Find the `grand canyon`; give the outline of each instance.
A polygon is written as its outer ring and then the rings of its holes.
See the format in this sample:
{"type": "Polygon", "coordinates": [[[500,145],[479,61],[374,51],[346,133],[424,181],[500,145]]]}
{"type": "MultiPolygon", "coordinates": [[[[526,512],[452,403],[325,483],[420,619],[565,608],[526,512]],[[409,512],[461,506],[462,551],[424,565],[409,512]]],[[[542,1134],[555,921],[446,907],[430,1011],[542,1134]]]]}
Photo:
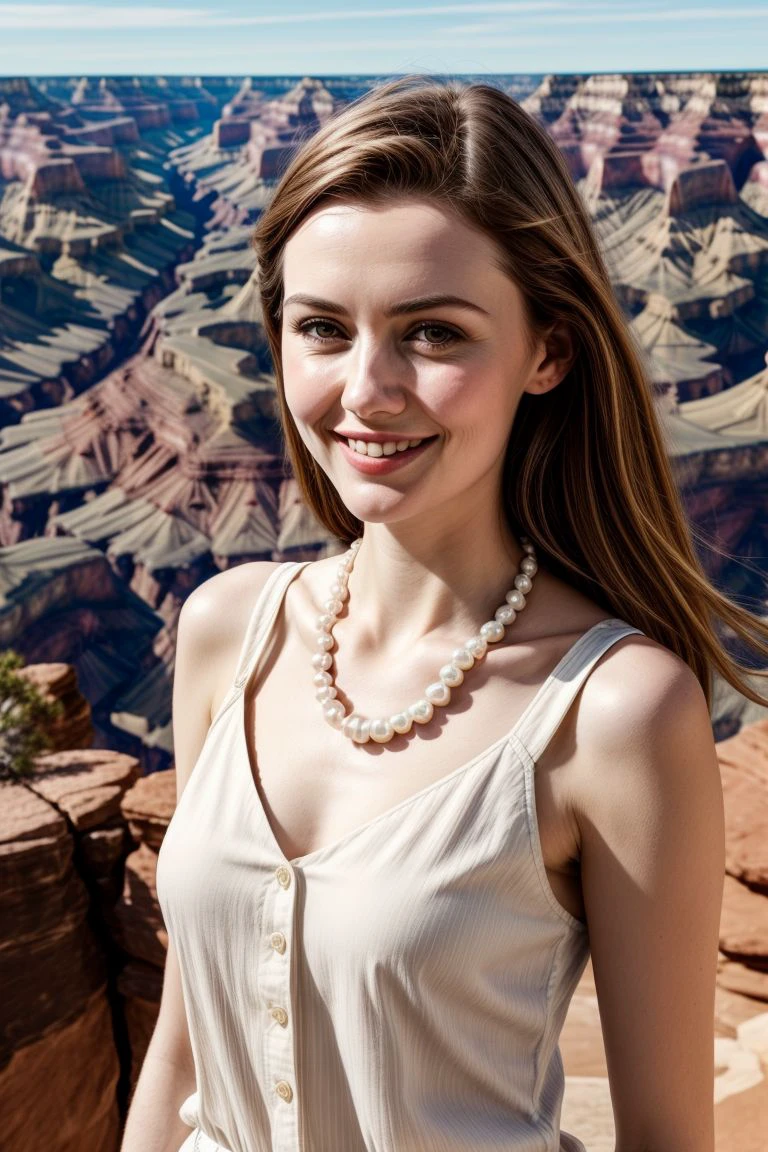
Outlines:
{"type": "MultiPolygon", "coordinates": [[[[304,506],[281,448],[272,367],[264,334],[250,232],[300,141],[371,85],[368,77],[243,78],[0,79],[0,645],[22,654],[25,676],[64,708],[51,745],[28,779],[0,779],[4,1001],[0,1085],[3,1143],[10,1152],[105,1152],[118,1149],[120,1128],[157,1012],[167,940],[154,889],[155,857],[175,804],[171,702],[177,620],[188,593],[217,571],[250,560],[310,559],[341,551],[304,506]],[[51,1106],[39,1107],[43,1084],[51,1106]]],[[[616,293],[643,356],[680,490],[693,525],[718,545],[701,553],[708,574],[765,615],[768,525],[768,74],[748,72],[515,76],[492,77],[544,125],[561,150],[594,222],[616,293]]],[[[759,1152],[768,1114],[768,800],[768,712],[717,680],[712,715],[726,802],[728,849],[716,1010],[718,1152],[759,1152]]],[[[566,1074],[564,1125],[584,1134],[591,1152],[611,1152],[613,1129],[596,999],[589,968],[571,1007],[562,1045],[566,1074]]]]}

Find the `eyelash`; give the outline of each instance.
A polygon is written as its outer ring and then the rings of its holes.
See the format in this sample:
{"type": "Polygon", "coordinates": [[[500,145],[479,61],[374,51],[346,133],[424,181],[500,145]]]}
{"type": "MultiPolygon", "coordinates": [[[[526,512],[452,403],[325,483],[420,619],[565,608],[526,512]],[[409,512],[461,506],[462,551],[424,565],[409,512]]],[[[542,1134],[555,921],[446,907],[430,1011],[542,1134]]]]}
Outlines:
{"type": "MultiPolygon", "coordinates": [[[[337,328],[336,323],[320,318],[312,318],[304,321],[294,321],[291,325],[293,332],[299,332],[313,342],[324,344],[331,342],[338,337],[321,337],[309,334],[308,330],[312,325],[322,324],[337,328]]],[[[451,346],[462,338],[460,333],[456,329],[442,323],[432,322],[423,322],[411,331],[429,328],[438,329],[448,334],[450,338],[437,344],[423,341],[430,348],[440,349],[451,346]]]]}

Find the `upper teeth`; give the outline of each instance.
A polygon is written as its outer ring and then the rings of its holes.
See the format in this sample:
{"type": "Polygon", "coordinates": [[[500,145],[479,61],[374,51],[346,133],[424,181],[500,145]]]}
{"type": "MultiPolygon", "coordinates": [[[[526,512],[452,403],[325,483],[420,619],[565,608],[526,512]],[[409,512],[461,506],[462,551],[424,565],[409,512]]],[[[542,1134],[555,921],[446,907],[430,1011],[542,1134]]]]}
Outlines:
{"type": "Polygon", "coordinates": [[[356,452],[373,457],[393,454],[397,451],[403,451],[408,448],[416,446],[421,443],[422,439],[404,440],[381,443],[350,439],[348,437],[348,444],[356,452]]]}

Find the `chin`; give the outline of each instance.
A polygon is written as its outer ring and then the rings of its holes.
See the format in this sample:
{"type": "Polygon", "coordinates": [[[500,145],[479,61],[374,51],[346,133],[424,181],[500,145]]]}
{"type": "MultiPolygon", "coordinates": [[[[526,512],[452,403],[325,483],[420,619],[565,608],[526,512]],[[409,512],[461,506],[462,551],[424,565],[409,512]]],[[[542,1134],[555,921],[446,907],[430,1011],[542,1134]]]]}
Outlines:
{"type": "Polygon", "coordinates": [[[393,523],[405,518],[402,514],[393,509],[377,509],[361,507],[345,502],[345,506],[351,514],[364,523],[393,523]]]}
{"type": "Polygon", "coordinates": [[[359,520],[369,523],[393,523],[409,517],[412,513],[403,509],[402,504],[383,505],[379,502],[369,502],[352,499],[346,499],[343,492],[339,492],[340,499],[348,511],[359,520]]]}

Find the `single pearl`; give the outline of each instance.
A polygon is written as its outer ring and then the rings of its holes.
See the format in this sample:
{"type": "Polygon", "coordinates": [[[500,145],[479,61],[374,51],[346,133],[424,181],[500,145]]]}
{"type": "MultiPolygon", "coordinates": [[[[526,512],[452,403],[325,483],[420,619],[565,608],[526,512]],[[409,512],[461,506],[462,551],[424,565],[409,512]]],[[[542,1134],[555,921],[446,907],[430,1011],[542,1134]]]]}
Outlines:
{"type": "Polygon", "coordinates": [[[454,663],[448,663],[441,668],[439,672],[439,679],[450,688],[456,687],[462,683],[464,679],[464,674],[460,667],[454,663]]]}
{"type": "Polygon", "coordinates": [[[521,560],[520,567],[523,573],[529,576],[535,575],[538,569],[537,561],[531,556],[527,555],[521,560]]]}
{"type": "Polygon", "coordinates": [[[362,744],[367,743],[370,738],[370,720],[361,716],[357,725],[351,731],[351,738],[354,742],[362,744]]]}
{"type": "Polygon", "coordinates": [[[510,605],[506,604],[499,607],[495,613],[495,619],[505,626],[506,626],[513,622],[516,617],[516,610],[510,605]]]}
{"type": "Polygon", "coordinates": [[[348,598],[348,590],[345,582],[336,581],[330,585],[329,594],[331,598],[343,601],[348,598]]]}
{"type": "Polygon", "coordinates": [[[459,668],[463,670],[469,670],[475,662],[473,654],[465,647],[461,647],[454,650],[451,657],[451,662],[459,668]]]}
{"type": "Polygon", "coordinates": [[[340,729],[345,716],[345,710],[341,702],[334,700],[329,700],[323,704],[322,710],[325,718],[328,723],[335,728],[340,729]]]}
{"type": "Polygon", "coordinates": [[[342,601],[336,598],[331,597],[323,602],[322,606],[324,610],[334,616],[338,616],[341,612],[343,608],[342,601]]]}
{"type": "Polygon", "coordinates": [[[393,726],[389,719],[385,718],[379,718],[370,721],[370,739],[378,743],[385,743],[392,739],[394,732],[393,726]]]}
{"type": "Polygon", "coordinates": [[[317,671],[313,677],[313,683],[316,688],[319,688],[333,685],[333,676],[327,671],[317,671]]]}
{"type": "Polygon", "coordinates": [[[317,652],[312,656],[311,660],[313,667],[319,670],[327,670],[332,666],[333,658],[328,652],[317,652]]]}
{"type": "Polygon", "coordinates": [[[413,719],[406,710],[390,716],[390,721],[395,732],[401,734],[407,734],[411,729],[413,723],[413,719]]]}
{"type": "Polygon", "coordinates": [[[430,683],[425,689],[424,695],[426,699],[430,701],[433,705],[444,706],[450,701],[451,691],[450,687],[441,680],[430,683]]]}
{"type": "Polygon", "coordinates": [[[506,602],[514,607],[518,611],[525,607],[525,599],[523,595],[518,589],[507,591],[505,598],[506,602]]]}
{"type": "Polygon", "coordinates": [[[326,613],[316,617],[315,626],[318,631],[329,632],[335,623],[337,618],[330,614],[326,613]]]}
{"type": "Polygon", "coordinates": [[[317,700],[323,702],[335,698],[337,695],[337,689],[332,686],[324,686],[319,688],[318,688],[315,694],[317,700]]]}
{"type": "Polygon", "coordinates": [[[530,592],[532,588],[532,582],[529,576],[522,572],[516,576],[514,582],[515,586],[521,593],[526,594],[530,592]]]}
{"type": "Polygon", "coordinates": [[[408,707],[408,713],[415,723],[425,724],[432,718],[434,710],[432,702],[429,699],[423,698],[408,707]]]}
{"type": "Polygon", "coordinates": [[[317,634],[315,638],[315,646],[320,649],[326,651],[333,647],[335,641],[332,635],[326,632],[322,632],[317,634]]]}
{"type": "Polygon", "coordinates": [[[371,721],[366,719],[356,712],[352,712],[342,724],[341,729],[344,735],[348,737],[357,744],[365,744],[371,737],[371,721]]]}
{"type": "Polygon", "coordinates": [[[481,659],[486,653],[487,649],[487,642],[484,637],[479,634],[470,638],[464,645],[473,656],[477,660],[481,659]]]}
{"type": "Polygon", "coordinates": [[[490,643],[494,643],[503,639],[505,632],[504,626],[499,621],[494,619],[483,624],[480,629],[480,634],[484,639],[490,643]]]}

